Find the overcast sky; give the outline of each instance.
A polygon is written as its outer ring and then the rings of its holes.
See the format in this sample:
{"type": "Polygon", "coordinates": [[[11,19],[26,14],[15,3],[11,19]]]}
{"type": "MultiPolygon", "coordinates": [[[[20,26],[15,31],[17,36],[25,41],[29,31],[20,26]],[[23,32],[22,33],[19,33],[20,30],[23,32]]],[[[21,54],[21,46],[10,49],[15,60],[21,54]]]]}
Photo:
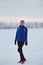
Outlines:
{"type": "Polygon", "coordinates": [[[0,0],[0,17],[22,17],[29,18],[27,17],[32,18],[30,17],[34,18],[36,17],[37,18],[42,18],[43,20],[43,0],[0,0]]]}

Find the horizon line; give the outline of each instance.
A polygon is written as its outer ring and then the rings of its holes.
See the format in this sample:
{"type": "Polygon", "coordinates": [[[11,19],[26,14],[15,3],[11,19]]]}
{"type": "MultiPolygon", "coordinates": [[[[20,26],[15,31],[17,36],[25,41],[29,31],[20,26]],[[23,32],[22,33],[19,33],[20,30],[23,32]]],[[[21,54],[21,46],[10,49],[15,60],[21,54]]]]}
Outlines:
{"type": "Polygon", "coordinates": [[[35,17],[0,17],[0,23],[1,21],[6,22],[18,22],[22,19],[26,22],[43,22],[43,18],[35,17]]]}

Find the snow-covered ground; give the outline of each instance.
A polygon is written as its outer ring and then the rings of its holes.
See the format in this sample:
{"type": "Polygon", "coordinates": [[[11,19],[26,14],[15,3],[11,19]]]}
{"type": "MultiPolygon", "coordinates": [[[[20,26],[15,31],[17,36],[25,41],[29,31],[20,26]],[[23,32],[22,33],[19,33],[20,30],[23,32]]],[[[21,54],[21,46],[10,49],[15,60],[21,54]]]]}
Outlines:
{"type": "MultiPolygon", "coordinates": [[[[14,41],[15,37],[16,29],[6,29],[8,30],[4,29],[5,30],[1,29],[3,30],[0,29],[0,65],[20,65],[22,64],[18,64],[16,63],[20,60],[19,53],[17,51],[17,45],[18,44],[14,45],[14,41]]],[[[25,46],[24,44],[23,51],[25,56],[27,60],[27,62],[23,65],[43,65],[43,29],[29,29],[28,32],[28,46],[25,46]]]]}

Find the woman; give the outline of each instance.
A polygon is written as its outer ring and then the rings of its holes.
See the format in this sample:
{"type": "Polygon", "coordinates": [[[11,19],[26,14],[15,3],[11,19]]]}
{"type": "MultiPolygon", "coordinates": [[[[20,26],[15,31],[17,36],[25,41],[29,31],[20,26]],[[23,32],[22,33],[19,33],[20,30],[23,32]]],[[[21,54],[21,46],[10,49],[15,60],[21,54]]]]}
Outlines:
{"type": "Polygon", "coordinates": [[[21,19],[19,27],[17,29],[15,40],[15,45],[17,40],[18,47],[18,51],[20,55],[20,61],[17,63],[22,63],[22,64],[26,61],[26,57],[25,59],[22,49],[22,48],[24,44],[27,45],[27,27],[24,26],[25,23],[23,19],[22,21],[21,19]]]}

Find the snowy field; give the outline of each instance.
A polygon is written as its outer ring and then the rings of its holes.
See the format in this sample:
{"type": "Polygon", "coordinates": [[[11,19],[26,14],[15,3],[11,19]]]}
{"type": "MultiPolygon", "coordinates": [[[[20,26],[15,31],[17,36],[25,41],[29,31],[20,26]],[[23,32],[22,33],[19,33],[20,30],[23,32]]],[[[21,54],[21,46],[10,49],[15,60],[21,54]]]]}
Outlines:
{"type": "MultiPolygon", "coordinates": [[[[22,65],[20,64],[16,63],[20,60],[19,53],[17,51],[17,45],[18,44],[14,45],[14,41],[15,37],[16,29],[6,29],[8,30],[4,29],[5,30],[1,29],[0,30],[0,65],[22,65]]],[[[28,32],[28,46],[25,46],[24,44],[23,51],[23,52],[27,60],[28,61],[24,64],[23,65],[43,65],[43,29],[29,29],[28,32]]]]}

